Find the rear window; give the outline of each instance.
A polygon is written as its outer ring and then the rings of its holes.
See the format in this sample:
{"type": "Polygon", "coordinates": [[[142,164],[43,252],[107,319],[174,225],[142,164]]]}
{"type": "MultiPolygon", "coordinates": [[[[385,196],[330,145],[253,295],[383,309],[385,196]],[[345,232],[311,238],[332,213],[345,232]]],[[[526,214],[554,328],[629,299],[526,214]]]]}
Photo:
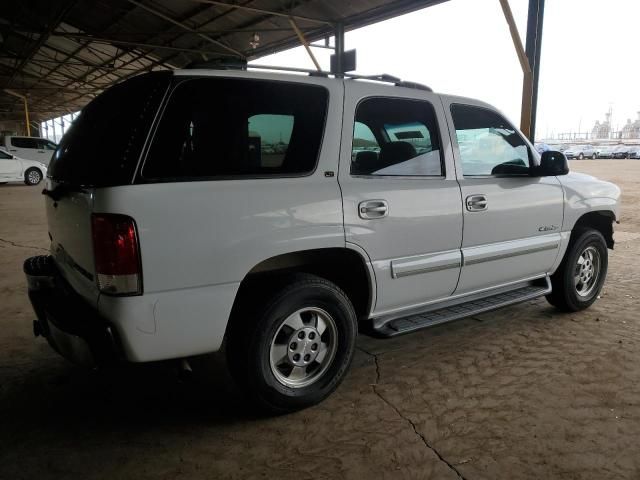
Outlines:
{"type": "Polygon", "coordinates": [[[98,187],[130,184],[133,179],[142,148],[155,114],[170,82],[170,72],[156,72],[132,78],[105,91],[88,104],[81,112],[61,141],[53,156],[50,166],[50,176],[54,179],[65,183],[98,187]]]}
{"type": "Polygon", "coordinates": [[[22,148],[35,149],[39,148],[37,139],[35,138],[15,137],[11,137],[10,141],[13,147],[22,148]]]}
{"type": "Polygon", "coordinates": [[[221,78],[187,78],[178,82],[170,96],[155,134],[142,170],[142,181],[181,181],[193,179],[240,177],[261,177],[308,174],[315,169],[322,139],[327,108],[328,92],[324,87],[282,82],[221,78]]]}

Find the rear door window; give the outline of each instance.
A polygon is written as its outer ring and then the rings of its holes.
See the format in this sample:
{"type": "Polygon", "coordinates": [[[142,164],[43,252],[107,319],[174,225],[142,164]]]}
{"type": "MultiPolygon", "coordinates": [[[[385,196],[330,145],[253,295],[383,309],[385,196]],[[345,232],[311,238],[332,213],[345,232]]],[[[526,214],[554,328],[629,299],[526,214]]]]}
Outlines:
{"type": "Polygon", "coordinates": [[[328,91],[320,86],[270,81],[223,78],[189,78],[178,80],[164,111],[142,170],[142,181],[176,181],[238,177],[262,177],[310,174],[315,169],[323,135],[328,98],[328,91]]]}
{"type": "Polygon", "coordinates": [[[374,97],[363,100],[357,107],[352,148],[351,174],[371,176],[443,176],[442,158],[436,116],[433,106],[426,101],[398,98],[382,98],[374,97]]]}

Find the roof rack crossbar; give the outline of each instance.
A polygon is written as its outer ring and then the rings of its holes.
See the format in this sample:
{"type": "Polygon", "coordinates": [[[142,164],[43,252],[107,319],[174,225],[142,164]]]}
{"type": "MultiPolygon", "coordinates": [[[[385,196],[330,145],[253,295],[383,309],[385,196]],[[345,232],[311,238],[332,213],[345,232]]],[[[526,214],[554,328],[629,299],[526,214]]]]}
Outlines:
{"type": "MultiPolygon", "coordinates": [[[[319,76],[323,77],[336,76],[337,74],[327,71],[294,67],[277,66],[258,64],[245,64],[216,62],[210,65],[200,64],[193,67],[198,68],[231,69],[245,70],[249,69],[268,70],[299,73],[305,73],[311,76],[319,76]]],[[[408,81],[404,81],[399,78],[385,73],[373,75],[363,75],[355,73],[343,73],[342,76],[354,80],[358,80],[375,81],[385,83],[390,83],[401,87],[432,91],[430,87],[419,83],[408,81]]]]}

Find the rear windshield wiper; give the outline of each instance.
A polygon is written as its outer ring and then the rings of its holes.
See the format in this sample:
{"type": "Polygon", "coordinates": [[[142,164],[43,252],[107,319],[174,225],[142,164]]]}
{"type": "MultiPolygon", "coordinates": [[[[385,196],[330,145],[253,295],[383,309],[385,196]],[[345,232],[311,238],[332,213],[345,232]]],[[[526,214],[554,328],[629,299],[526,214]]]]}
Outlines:
{"type": "Polygon", "coordinates": [[[42,194],[52,198],[55,202],[72,192],[83,193],[88,193],[88,191],[82,187],[73,185],[65,184],[58,184],[53,190],[43,189],[42,194]]]}

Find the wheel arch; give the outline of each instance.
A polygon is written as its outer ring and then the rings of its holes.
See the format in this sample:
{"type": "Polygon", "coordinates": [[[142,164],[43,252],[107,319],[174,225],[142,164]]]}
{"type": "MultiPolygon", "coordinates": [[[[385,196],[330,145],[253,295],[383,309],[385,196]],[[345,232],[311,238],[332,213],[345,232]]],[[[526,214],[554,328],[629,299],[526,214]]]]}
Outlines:
{"type": "Polygon", "coordinates": [[[613,227],[613,223],[617,220],[614,212],[610,210],[597,210],[595,211],[587,212],[578,218],[572,230],[570,242],[574,240],[581,229],[592,228],[600,232],[603,236],[609,249],[614,249],[613,227]]]}
{"type": "Polygon", "coordinates": [[[287,275],[297,273],[310,273],[326,279],[334,283],[344,291],[352,303],[358,319],[368,317],[373,308],[375,300],[375,279],[369,262],[364,253],[355,248],[345,247],[332,247],[291,252],[270,257],[256,264],[245,276],[241,282],[231,312],[231,320],[245,302],[247,298],[263,294],[279,284],[281,279],[287,275]]]}

